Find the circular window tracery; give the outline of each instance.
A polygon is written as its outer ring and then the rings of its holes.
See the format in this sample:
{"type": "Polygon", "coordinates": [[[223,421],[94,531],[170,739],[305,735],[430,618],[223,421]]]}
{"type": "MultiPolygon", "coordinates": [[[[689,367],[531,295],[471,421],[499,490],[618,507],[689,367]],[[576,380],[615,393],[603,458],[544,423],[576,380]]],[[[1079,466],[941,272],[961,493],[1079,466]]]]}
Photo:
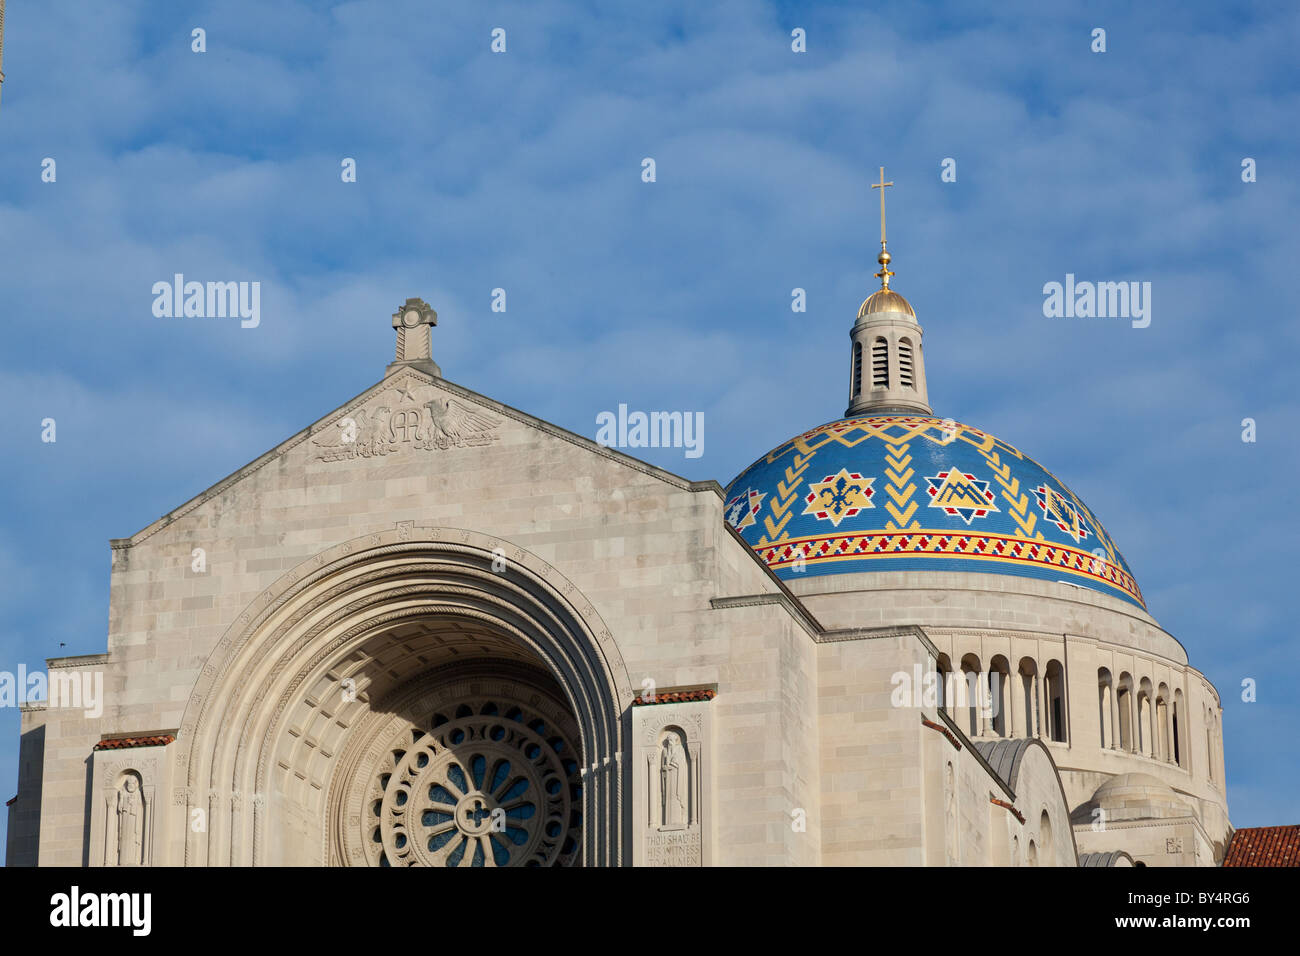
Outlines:
{"type": "MultiPolygon", "coordinates": [[[[577,861],[581,843],[581,768],[572,724],[542,712],[558,712],[552,700],[543,709],[504,695],[456,701],[432,714],[425,728],[411,728],[392,743],[374,770],[364,827],[369,861],[382,866],[478,866],[567,865],[577,861]]],[[[542,698],[533,692],[526,697],[536,706],[542,698]]]]}

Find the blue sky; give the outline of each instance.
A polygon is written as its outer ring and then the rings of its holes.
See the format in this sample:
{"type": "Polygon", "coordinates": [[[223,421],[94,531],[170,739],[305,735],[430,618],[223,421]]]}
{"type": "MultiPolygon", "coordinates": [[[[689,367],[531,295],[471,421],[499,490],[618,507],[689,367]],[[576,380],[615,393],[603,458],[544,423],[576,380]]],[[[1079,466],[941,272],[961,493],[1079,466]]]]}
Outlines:
{"type": "MultiPolygon", "coordinates": [[[[847,394],[848,330],[876,269],[878,206],[868,183],[886,166],[894,278],[923,323],[934,411],[995,433],[1045,464],[1087,502],[1121,546],[1154,615],[1223,694],[1230,813],[1236,826],[1300,823],[1300,701],[1285,674],[1300,675],[1292,615],[1297,549],[1296,275],[1300,9],[1293,4],[950,4],[594,3],[262,2],[97,4],[14,0],[8,5],[0,125],[0,437],[0,669],[41,668],[45,657],[105,650],[110,540],[136,531],[376,381],[392,353],[391,313],[408,296],[422,296],[440,312],[433,353],[450,380],[592,437],[597,413],[618,407],[704,411],[704,456],[652,449],[645,458],[692,478],[730,479],[774,444],[843,413],[847,394]],[[262,323],[153,317],[151,286],[179,271],[194,279],[260,281],[262,323]],[[1042,285],[1065,277],[1152,282],[1152,322],[1044,318],[1042,285]],[[358,182],[340,182],[342,158],[356,158],[358,182]],[[489,51],[492,28],[506,29],[507,53],[489,51]],[[807,289],[808,312],[791,312],[792,288],[807,289]],[[192,28],[206,29],[207,53],[190,52],[192,28]],[[1106,29],[1107,52],[1090,52],[1092,28],[1106,29]],[[1242,158],[1257,160],[1258,182],[1242,183],[1242,158]],[[57,443],[40,442],[44,417],[57,420],[57,443]],[[793,28],[807,30],[807,53],[790,51],[793,28]],[[940,182],[943,158],[957,160],[957,182],[940,182]],[[1258,701],[1241,702],[1242,679],[1258,681],[1258,701]],[[641,182],[642,158],[656,159],[657,182],[641,182]],[[1244,417],[1257,420],[1258,441],[1240,441],[1244,417]],[[57,182],[41,182],[43,158],[57,161],[57,182]],[[495,287],[507,289],[507,312],[490,310],[495,287]]],[[[0,710],[0,798],[16,788],[17,713],[0,710]]]]}

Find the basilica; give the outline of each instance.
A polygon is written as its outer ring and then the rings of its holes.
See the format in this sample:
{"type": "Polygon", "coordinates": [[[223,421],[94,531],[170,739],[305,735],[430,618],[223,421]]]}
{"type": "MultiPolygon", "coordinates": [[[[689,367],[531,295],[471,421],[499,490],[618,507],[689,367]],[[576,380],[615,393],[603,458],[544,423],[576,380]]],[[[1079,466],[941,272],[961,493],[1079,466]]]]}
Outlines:
{"type": "Polygon", "coordinates": [[[1101,519],[1057,476],[1004,440],[931,408],[919,318],[892,283],[882,204],[879,283],[850,324],[846,412],[767,451],[727,485],[683,478],[453,383],[432,359],[433,308],[411,297],[392,316],[397,355],[377,383],[139,532],[114,541],[106,653],[47,661],[51,675],[103,674],[103,713],[37,703],[22,708],[18,794],[9,803],[8,864],[131,866],[883,865],[934,866],[1216,866],[1229,845],[1219,694],[1148,611],[1137,580],[1101,519]]]}

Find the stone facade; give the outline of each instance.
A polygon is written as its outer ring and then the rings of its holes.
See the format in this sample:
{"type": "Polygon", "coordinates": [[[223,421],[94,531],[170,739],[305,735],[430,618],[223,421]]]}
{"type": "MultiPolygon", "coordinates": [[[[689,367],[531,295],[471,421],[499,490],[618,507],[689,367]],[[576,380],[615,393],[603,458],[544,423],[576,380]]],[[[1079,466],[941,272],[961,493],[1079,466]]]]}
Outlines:
{"type": "Polygon", "coordinates": [[[878,573],[809,577],[791,585],[804,605],[830,628],[916,627],[934,644],[937,667],[970,681],[998,707],[952,706],[948,709],[973,741],[1040,739],[1057,767],[1081,852],[1127,851],[1138,865],[1212,865],[1221,862],[1232,831],[1228,818],[1222,757],[1221,706],[1216,690],[1188,661],[1184,648],[1146,613],[1126,602],[1087,590],[1010,576],[936,572],[878,573]],[[1123,775],[1142,775],[1162,793],[1144,804],[1131,797],[1126,813],[1094,813],[1100,788],[1123,775]],[[1127,733],[1117,713],[1126,698],[1114,691],[1121,678],[1131,679],[1127,733]],[[1048,712],[1052,692],[1060,699],[1060,721],[1048,712]],[[1150,704],[1140,711],[1144,686],[1151,690],[1150,704]],[[1182,843],[1183,850],[1166,851],[1166,839],[1182,843]],[[1179,812],[1167,812],[1161,803],[1176,800],[1179,812]]]}
{"type": "MultiPolygon", "coordinates": [[[[10,865],[479,865],[579,863],[590,865],[1077,865],[1079,851],[1126,851],[1144,863],[1213,863],[1228,833],[1218,727],[1185,719],[1179,759],[1101,744],[1097,669],[1179,692],[1187,714],[1217,722],[1218,698],[1175,641],[1135,606],[1048,582],[966,574],[855,574],[782,583],[727,523],[719,484],[688,481],[452,384],[420,349],[392,364],[384,380],[132,537],[114,541],[107,654],[49,661],[51,669],[103,675],[106,703],[102,717],[59,707],[24,711],[19,795],[10,807],[10,865]],[[1040,714],[1004,726],[920,691],[971,654],[987,676],[990,661],[1060,663],[1061,727],[1049,728],[1040,714]],[[1097,832],[1070,818],[1114,775],[1140,771],[1178,795],[1178,813],[1138,831],[1140,812],[1097,832]],[[900,676],[916,679],[915,694],[900,700],[900,676]],[[1160,855],[1156,836],[1184,847],[1160,855]]],[[[426,335],[435,317],[420,313],[410,334],[426,335]]]]}

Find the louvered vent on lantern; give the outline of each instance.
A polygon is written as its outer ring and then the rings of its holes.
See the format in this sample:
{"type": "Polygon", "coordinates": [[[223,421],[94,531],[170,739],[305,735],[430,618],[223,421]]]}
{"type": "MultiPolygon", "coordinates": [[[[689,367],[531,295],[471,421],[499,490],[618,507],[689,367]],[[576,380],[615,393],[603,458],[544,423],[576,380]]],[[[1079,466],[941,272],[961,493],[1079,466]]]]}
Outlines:
{"type": "Polygon", "coordinates": [[[885,338],[876,338],[873,344],[872,351],[872,387],[888,387],[889,383],[888,366],[888,347],[885,338]]]}
{"type": "Polygon", "coordinates": [[[853,356],[852,385],[852,394],[855,396],[861,393],[862,361],[862,348],[861,343],[854,343],[853,356]]]}
{"type": "Polygon", "coordinates": [[[902,387],[915,389],[912,348],[910,341],[906,339],[901,339],[899,345],[900,382],[902,387]]]}

